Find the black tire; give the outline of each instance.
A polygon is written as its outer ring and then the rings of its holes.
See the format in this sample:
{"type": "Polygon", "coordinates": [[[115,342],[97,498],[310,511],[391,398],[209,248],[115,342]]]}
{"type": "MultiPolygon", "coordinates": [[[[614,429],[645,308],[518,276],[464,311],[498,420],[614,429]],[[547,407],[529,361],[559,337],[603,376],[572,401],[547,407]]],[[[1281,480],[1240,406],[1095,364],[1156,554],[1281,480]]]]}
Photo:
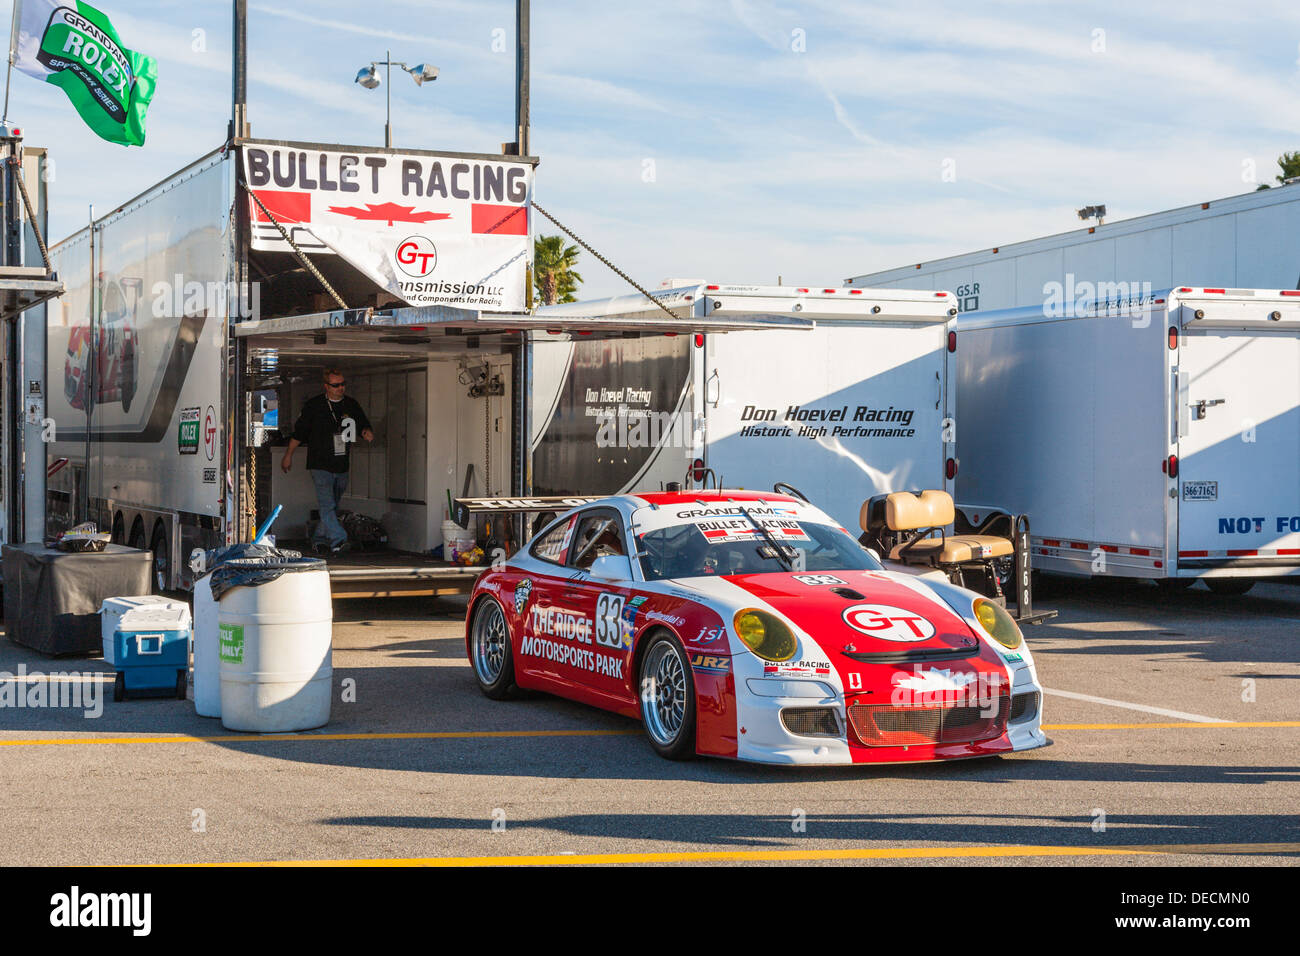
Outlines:
{"type": "Polygon", "coordinates": [[[512,640],[503,609],[497,601],[487,597],[475,609],[471,628],[470,653],[471,663],[481,691],[487,697],[494,700],[505,700],[517,697],[518,691],[514,674],[512,640]]]}
{"type": "Polygon", "coordinates": [[[1217,595],[1230,596],[1238,596],[1246,594],[1256,583],[1254,579],[1246,578],[1206,578],[1205,582],[1210,591],[1217,595]]]}
{"type": "Polygon", "coordinates": [[[686,652],[675,636],[666,631],[649,638],[650,643],[642,659],[638,675],[639,703],[643,725],[652,748],[662,757],[672,760],[686,760],[695,757],[696,721],[696,705],[693,675],[686,652]]]}
{"type": "Polygon", "coordinates": [[[170,588],[171,569],[170,562],[170,552],[165,531],[165,525],[160,521],[155,527],[150,544],[150,549],[153,555],[154,586],[156,593],[162,593],[170,588]]]}
{"type": "Polygon", "coordinates": [[[182,669],[178,669],[177,675],[176,695],[176,699],[183,700],[187,698],[187,671],[182,669]]]}
{"type": "Polygon", "coordinates": [[[113,698],[114,702],[122,702],[125,698],[126,694],[124,673],[119,671],[116,675],[114,683],[113,698]]]}
{"type": "Polygon", "coordinates": [[[1177,592],[1186,590],[1192,587],[1197,579],[1193,578],[1162,578],[1154,580],[1157,586],[1160,590],[1167,592],[1177,592]]]}
{"type": "Polygon", "coordinates": [[[128,546],[134,549],[140,550],[144,550],[146,546],[143,524],[138,517],[133,524],[130,535],[128,539],[128,546]]]}
{"type": "Polygon", "coordinates": [[[125,545],[125,535],[124,520],[122,515],[119,511],[115,516],[113,520],[111,532],[111,540],[113,544],[125,545]]]}

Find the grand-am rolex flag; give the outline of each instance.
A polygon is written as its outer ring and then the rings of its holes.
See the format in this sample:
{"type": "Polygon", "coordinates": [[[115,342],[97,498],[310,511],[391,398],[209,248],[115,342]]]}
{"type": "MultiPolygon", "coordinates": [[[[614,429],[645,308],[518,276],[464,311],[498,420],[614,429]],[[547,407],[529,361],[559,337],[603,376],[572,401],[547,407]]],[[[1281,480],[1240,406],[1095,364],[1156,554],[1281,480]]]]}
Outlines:
{"type": "Polygon", "coordinates": [[[145,140],[145,114],[156,85],[157,60],[125,48],[108,18],[99,10],[77,0],[16,0],[20,5],[17,34],[12,40],[15,66],[32,77],[62,87],[83,120],[99,136],[113,143],[142,146],[145,140]]]}

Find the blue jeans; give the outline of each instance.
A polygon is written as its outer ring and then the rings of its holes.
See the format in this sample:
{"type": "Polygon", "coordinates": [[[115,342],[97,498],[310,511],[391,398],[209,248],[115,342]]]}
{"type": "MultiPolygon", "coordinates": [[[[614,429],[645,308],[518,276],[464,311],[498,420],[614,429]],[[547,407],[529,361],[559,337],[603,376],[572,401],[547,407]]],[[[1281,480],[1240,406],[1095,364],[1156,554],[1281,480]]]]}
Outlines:
{"type": "Polygon", "coordinates": [[[319,508],[320,520],[312,540],[326,543],[332,547],[337,547],[347,540],[347,535],[338,519],[337,510],[348,483],[348,472],[334,473],[319,469],[309,469],[315,488],[319,508]]]}

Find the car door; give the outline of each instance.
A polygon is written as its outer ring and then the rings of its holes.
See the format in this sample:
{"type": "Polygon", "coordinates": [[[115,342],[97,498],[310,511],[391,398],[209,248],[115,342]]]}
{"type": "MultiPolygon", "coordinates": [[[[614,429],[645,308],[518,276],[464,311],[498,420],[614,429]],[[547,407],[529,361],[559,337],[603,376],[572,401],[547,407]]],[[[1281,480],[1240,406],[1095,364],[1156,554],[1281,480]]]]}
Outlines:
{"type": "Polygon", "coordinates": [[[624,612],[633,595],[626,535],[622,516],[616,509],[596,508],[580,512],[566,557],[569,572],[555,604],[564,616],[560,624],[571,635],[575,652],[572,656],[568,679],[585,692],[580,697],[600,706],[634,704],[631,675],[631,633],[623,624],[624,612]],[[627,573],[618,581],[591,577],[591,568],[598,557],[624,557],[627,573]]]}
{"type": "Polygon", "coordinates": [[[520,639],[516,651],[516,673],[523,686],[534,686],[539,681],[546,685],[545,689],[556,689],[548,685],[567,683],[558,648],[552,634],[557,603],[567,584],[567,576],[572,573],[567,567],[565,561],[579,516],[571,515],[540,535],[529,549],[530,556],[536,560],[532,571],[516,582],[513,595],[515,612],[520,616],[520,639]],[[546,569],[540,573],[536,571],[537,566],[546,569]]]}

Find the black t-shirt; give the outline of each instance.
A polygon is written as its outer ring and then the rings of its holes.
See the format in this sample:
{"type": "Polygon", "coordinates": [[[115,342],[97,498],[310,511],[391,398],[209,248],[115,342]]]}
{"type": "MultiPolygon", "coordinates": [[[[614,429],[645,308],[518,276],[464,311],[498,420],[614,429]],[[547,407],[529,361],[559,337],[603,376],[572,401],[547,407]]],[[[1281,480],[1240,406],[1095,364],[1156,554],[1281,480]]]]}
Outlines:
{"type": "Polygon", "coordinates": [[[307,446],[307,468],[339,473],[348,471],[351,442],[343,443],[343,454],[335,454],[334,435],[342,433],[344,419],[350,418],[355,421],[355,441],[360,441],[362,431],[372,426],[358,402],[348,395],[333,403],[322,393],[310,399],[304,404],[290,437],[307,446]]]}

